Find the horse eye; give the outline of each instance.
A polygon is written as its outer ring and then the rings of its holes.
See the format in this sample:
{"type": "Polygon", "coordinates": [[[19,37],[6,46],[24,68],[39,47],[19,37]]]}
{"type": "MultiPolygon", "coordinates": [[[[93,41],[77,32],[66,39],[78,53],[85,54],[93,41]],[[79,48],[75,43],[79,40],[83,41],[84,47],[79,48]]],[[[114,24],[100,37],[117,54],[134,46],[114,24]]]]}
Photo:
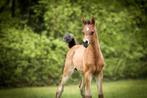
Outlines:
{"type": "Polygon", "coordinates": [[[94,32],[92,32],[94,31],[90,32],[90,35],[93,35],[94,32]]]}

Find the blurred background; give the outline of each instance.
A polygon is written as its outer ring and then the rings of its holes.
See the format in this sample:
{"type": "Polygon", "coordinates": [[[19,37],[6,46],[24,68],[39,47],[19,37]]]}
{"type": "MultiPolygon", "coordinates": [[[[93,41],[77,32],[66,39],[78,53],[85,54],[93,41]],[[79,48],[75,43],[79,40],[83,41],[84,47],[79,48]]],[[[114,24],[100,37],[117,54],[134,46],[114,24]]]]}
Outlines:
{"type": "MultiPolygon", "coordinates": [[[[54,85],[58,83],[61,78],[66,53],[68,50],[67,44],[63,40],[63,36],[67,33],[72,33],[76,39],[77,43],[81,44],[82,40],[82,23],[81,18],[84,17],[89,20],[93,15],[96,20],[96,25],[100,41],[101,47],[105,60],[104,80],[112,80],[139,79],[147,79],[147,14],[147,0],[0,0],[0,87],[4,88],[7,87],[13,87],[36,86],[43,86],[54,85]]],[[[77,71],[72,77],[69,82],[74,83],[79,83],[80,77],[79,73],[77,71]]]]}

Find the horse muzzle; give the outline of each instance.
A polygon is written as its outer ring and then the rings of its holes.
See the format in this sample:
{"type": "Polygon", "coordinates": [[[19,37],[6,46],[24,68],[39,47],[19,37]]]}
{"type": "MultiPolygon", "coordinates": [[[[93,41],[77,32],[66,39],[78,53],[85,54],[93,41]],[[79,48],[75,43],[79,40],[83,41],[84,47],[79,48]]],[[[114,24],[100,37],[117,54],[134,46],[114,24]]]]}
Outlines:
{"type": "Polygon", "coordinates": [[[83,40],[83,45],[86,49],[88,47],[89,43],[86,39],[84,42],[83,40]]]}

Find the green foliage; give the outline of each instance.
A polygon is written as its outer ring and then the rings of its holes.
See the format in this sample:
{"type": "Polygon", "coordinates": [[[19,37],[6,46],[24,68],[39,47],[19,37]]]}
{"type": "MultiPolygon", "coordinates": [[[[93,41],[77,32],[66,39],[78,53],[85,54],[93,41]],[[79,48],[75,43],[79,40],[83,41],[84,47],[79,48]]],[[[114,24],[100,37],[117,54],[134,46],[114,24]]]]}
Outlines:
{"type": "Polygon", "coordinates": [[[0,78],[1,85],[5,85],[7,84],[16,86],[17,85],[44,85],[48,83],[52,83],[59,78],[61,70],[63,66],[64,56],[66,51],[65,50],[65,45],[60,39],[56,39],[48,38],[44,35],[40,35],[33,33],[33,32],[30,28],[26,27],[23,29],[10,28],[1,32],[0,37],[1,35],[0,44],[1,44],[0,49],[0,59],[1,65],[0,74],[1,80],[0,78]],[[57,55],[60,54],[59,56],[57,55]]]}
{"type": "MultiPolygon", "coordinates": [[[[44,85],[48,84],[55,83],[60,79],[64,63],[65,55],[67,51],[67,46],[62,40],[65,33],[71,32],[75,37],[79,44],[82,40],[82,23],[81,19],[84,15],[86,19],[90,19],[93,15],[96,19],[96,25],[101,46],[101,48],[105,58],[105,70],[104,75],[106,79],[113,79],[134,78],[147,77],[147,40],[146,42],[147,34],[146,26],[147,19],[145,14],[147,6],[147,2],[140,0],[128,0],[130,1],[122,0],[107,0],[107,2],[104,0],[61,0],[57,1],[49,0],[26,0],[22,3],[17,0],[13,0],[15,2],[9,2],[12,0],[7,0],[5,1],[0,1],[0,67],[0,86],[15,86],[38,85],[44,85]]],[[[72,81],[77,79],[80,76],[77,72],[72,79],[72,81]]]]}

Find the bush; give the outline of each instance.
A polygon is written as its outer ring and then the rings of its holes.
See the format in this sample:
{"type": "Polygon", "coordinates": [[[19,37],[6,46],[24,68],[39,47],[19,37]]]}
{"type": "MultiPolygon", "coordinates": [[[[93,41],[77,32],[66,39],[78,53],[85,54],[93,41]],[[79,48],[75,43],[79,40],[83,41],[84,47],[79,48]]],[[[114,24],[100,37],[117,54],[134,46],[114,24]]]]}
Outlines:
{"type": "Polygon", "coordinates": [[[51,37],[48,38],[44,35],[39,35],[34,33],[28,26],[23,29],[9,28],[8,30],[4,30],[0,35],[1,36],[0,41],[1,46],[0,47],[0,62],[1,66],[0,73],[0,86],[9,86],[9,85],[13,86],[32,85],[44,85],[53,83],[59,78],[61,70],[63,66],[63,63],[66,50],[65,47],[65,43],[64,43],[59,39],[54,39],[51,37]]]}

